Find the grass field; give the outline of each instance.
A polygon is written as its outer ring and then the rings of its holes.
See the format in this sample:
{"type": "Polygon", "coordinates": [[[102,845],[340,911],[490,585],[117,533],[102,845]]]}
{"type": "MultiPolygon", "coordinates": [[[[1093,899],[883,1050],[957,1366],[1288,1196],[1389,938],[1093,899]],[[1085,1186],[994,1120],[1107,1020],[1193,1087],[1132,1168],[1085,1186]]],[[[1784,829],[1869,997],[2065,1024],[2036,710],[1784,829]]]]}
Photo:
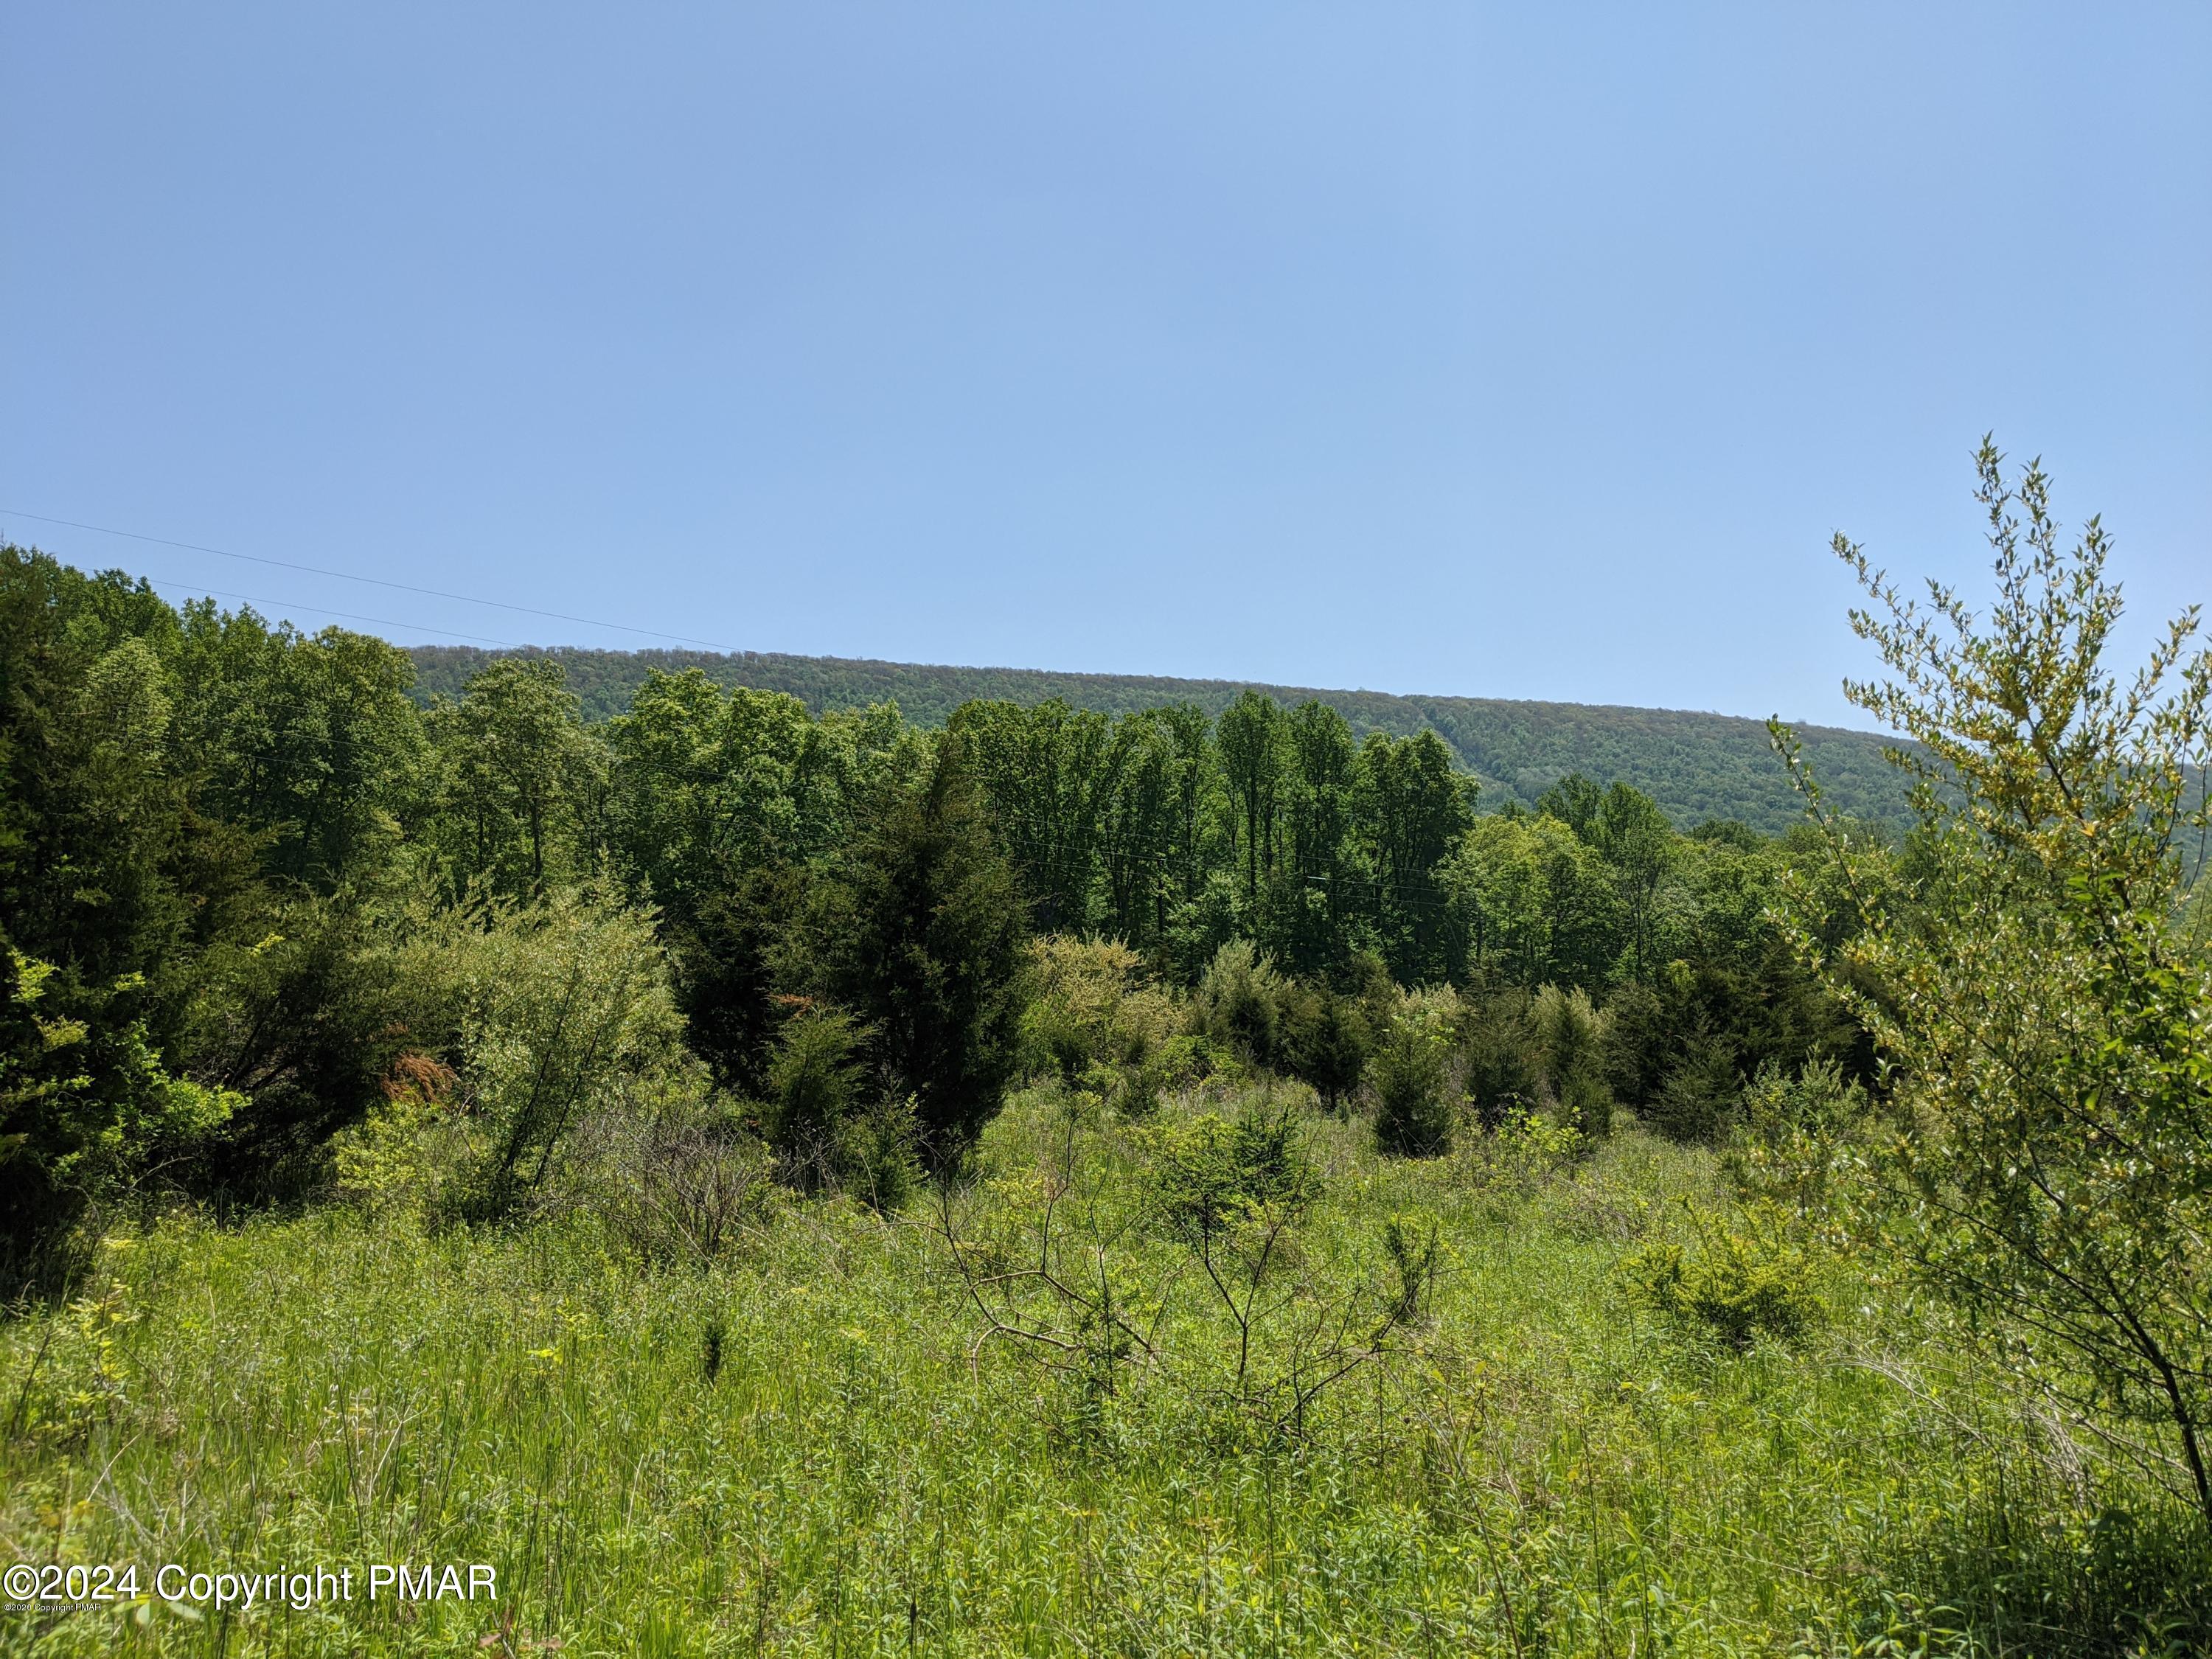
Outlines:
{"type": "Polygon", "coordinates": [[[1310,1210],[1276,1239],[1247,1329],[1192,1246],[1153,1217],[1146,1170],[1200,1102],[1170,1103],[1164,1129],[1129,1129],[1033,1091],[992,1126],[976,1185],[885,1220],[848,1200],[780,1200],[716,1262],[645,1266],[582,1213],[514,1232],[431,1234],[407,1218],[337,1209],[222,1230],[186,1218],[109,1237],[77,1302],[0,1325],[0,1561],[125,1564],[252,1572],[398,1563],[495,1566],[500,1599],[230,1607],[149,1600],[0,1613],[7,1654],[1545,1654],[2198,1652],[2209,1632],[2187,1519],[2146,1493],[2124,1506],[1942,1333],[1828,1261],[1818,1281],[1827,1315],[1800,1338],[1738,1350],[1656,1317],[1631,1292],[1620,1263],[1639,1242],[1689,1228],[1684,1204],[1726,1205],[1711,1158],[1627,1131],[1580,1162],[1497,1142],[1425,1163],[1378,1159],[1358,1125],[1302,1118],[1322,1183],[1310,1210]],[[1387,1247],[1398,1239],[1437,1240],[1432,1278],[1387,1247]],[[1017,1275],[1042,1259],[1062,1287],[1017,1275]]]}

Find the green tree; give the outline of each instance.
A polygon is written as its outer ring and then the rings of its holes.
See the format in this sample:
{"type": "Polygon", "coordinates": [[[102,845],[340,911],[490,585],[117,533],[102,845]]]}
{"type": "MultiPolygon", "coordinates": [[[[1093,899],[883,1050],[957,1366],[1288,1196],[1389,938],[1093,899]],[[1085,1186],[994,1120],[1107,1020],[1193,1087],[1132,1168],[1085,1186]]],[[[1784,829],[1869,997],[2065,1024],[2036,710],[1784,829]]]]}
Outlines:
{"type": "Polygon", "coordinates": [[[546,1184],[577,1124],[595,1100],[622,1079],[666,1066],[675,1059],[679,1029],[661,952],[648,917],[602,889],[562,890],[528,906],[501,903],[449,915],[415,952],[411,968],[422,978],[445,980],[459,1018],[453,1050],[473,1102],[471,1167],[458,1172],[454,1196],[461,1213],[484,1220],[507,1216],[546,1184]]]}
{"type": "Polygon", "coordinates": [[[1537,798],[1536,811],[1556,818],[1586,842],[1595,843],[1599,838],[1601,817],[1607,796],[1599,784],[1579,772],[1568,772],[1537,798]]]}
{"type": "Polygon", "coordinates": [[[1592,840],[1613,872],[1614,890],[1619,896],[1634,978],[1647,979],[1659,963],[1660,902],[1662,888],[1674,865],[1676,837],[1656,803],[1629,785],[1616,781],[1606,793],[1595,812],[1592,840]]]}
{"type": "Polygon", "coordinates": [[[1473,819],[1475,781],[1454,769],[1449,750],[1435,733],[1425,732],[1402,740],[1371,733],[1360,747],[1358,804],[1361,836],[1373,870],[1376,922],[1390,969],[1401,983],[1442,982],[1461,969],[1464,951],[1437,869],[1473,819]]]}
{"type": "Polygon", "coordinates": [[[804,927],[787,953],[786,973],[851,1011],[873,1030],[872,1054],[885,1075],[888,1096],[913,1097],[924,1155],[940,1170],[958,1163],[999,1106],[1019,1063],[1020,1024],[1026,1000],[1025,931],[1013,872],[993,837],[981,792],[963,769],[960,744],[949,736],[925,778],[890,801],[842,863],[817,883],[804,927]]]}
{"type": "Polygon", "coordinates": [[[1164,933],[1170,908],[1177,896],[1177,857],[1176,836],[1183,765],[1171,726],[1154,710],[1120,719],[1115,725],[1108,773],[1112,786],[1103,794],[1097,836],[1105,931],[1139,949],[1156,943],[1164,933]]]}
{"type": "MultiPolygon", "coordinates": [[[[1875,1185],[1869,1231],[1898,1245],[1921,1280],[1998,1330],[2022,1372],[2087,1408],[2108,1408],[2152,1429],[2211,1528],[2212,1238],[2212,968],[2181,948],[2172,927],[2182,890],[2181,841],[2209,829],[2201,792],[2212,704],[2212,655],[2192,647],[2194,610],[2171,625],[2132,678],[2118,678],[2105,661],[2122,601],[2105,574],[2111,544],[2097,520],[2064,550],[2039,465],[2011,479],[1987,439],[1977,460],[1996,576],[1996,600],[1984,619],[1950,589],[1931,583],[1926,608],[1905,598],[1848,541],[1835,544],[1875,603],[1851,617],[1893,678],[1846,687],[1853,701],[1917,745],[1895,753],[1912,779],[1918,827],[1911,902],[1882,902],[1862,874],[1862,842],[1827,819],[1835,864],[1864,899],[1863,930],[1842,945],[1838,984],[1896,1068],[1895,1121],[1870,1149],[1875,1185]]],[[[1802,947],[1829,964],[1816,902],[1800,920],[1802,947]]]]}
{"type": "Polygon", "coordinates": [[[240,1103],[235,1096],[182,1077],[167,1054],[204,944],[248,909],[257,873],[251,842],[196,815],[176,751],[175,689],[164,659],[176,648],[176,616],[146,586],[115,574],[88,578],[34,550],[0,547],[0,972],[7,994],[0,1018],[0,1279],[17,1285],[51,1270],[85,1207],[119,1194],[154,1166],[185,1156],[240,1103]]]}
{"type": "Polygon", "coordinates": [[[998,836],[1022,884],[1036,926],[1042,932],[1083,931],[1089,927],[1103,805],[1115,792],[1129,746],[1115,743],[1105,716],[1054,700],[1030,708],[1008,702],[970,702],[956,711],[948,726],[988,801],[998,836]]]}
{"type": "Polygon", "coordinates": [[[1591,988],[1603,984],[1620,951],[1619,900],[1606,862],[1565,824],[1547,813],[1527,817],[1490,815],[1478,818],[1461,840],[1439,877],[1468,941],[1468,965],[1474,975],[1533,990],[1546,982],[1591,988]]]}
{"type": "Polygon", "coordinates": [[[250,610],[220,614],[210,600],[185,605],[172,672],[177,709],[177,750],[198,811],[252,832],[262,840],[264,864],[274,873],[325,892],[372,871],[397,844],[419,798],[428,760],[420,713],[409,698],[414,668],[406,653],[380,640],[331,628],[310,637],[286,626],[271,629],[250,610]]]}
{"type": "Polygon", "coordinates": [[[1450,1150],[1454,1127],[1454,1103],[1449,1093],[1451,1032],[1437,1009],[1409,998],[1376,1044],[1368,1066],[1368,1081],[1376,1102],[1375,1135],[1378,1148],[1387,1154],[1411,1157],[1437,1157],[1450,1150]]]}
{"type": "Polygon", "coordinates": [[[1231,830],[1245,872],[1243,896],[1248,909],[1257,908],[1263,881],[1274,873],[1279,851],[1279,820],[1288,758],[1284,712],[1270,696],[1248,690],[1222,714],[1218,723],[1217,742],[1222,775],[1232,804],[1231,830]]]}
{"type": "Polygon", "coordinates": [[[1291,763],[1287,819],[1287,854],[1278,899],[1265,926],[1271,939],[1291,969],[1307,975],[1338,969],[1352,947],[1351,924],[1358,909],[1352,874],[1350,840],[1357,795],[1358,762],[1351,729],[1340,712],[1311,699],[1291,710],[1285,725],[1291,763]]]}
{"type": "Polygon", "coordinates": [[[471,682],[459,702],[433,706],[430,726],[443,769],[443,798],[436,829],[450,870],[460,884],[481,875],[503,893],[532,895],[587,871],[605,759],[598,740],[582,724],[576,696],[566,690],[562,667],[556,658],[498,659],[471,682]]]}

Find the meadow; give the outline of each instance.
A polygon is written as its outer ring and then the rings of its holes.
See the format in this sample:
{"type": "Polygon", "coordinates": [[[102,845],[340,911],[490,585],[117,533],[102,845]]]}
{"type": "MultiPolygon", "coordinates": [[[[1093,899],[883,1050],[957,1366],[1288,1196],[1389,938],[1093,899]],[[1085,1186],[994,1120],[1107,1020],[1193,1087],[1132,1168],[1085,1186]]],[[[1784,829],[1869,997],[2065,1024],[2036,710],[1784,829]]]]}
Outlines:
{"type": "Polygon", "coordinates": [[[988,1131],[971,1178],[886,1218],[848,1198],[768,1196],[717,1260],[647,1261],[586,1212],[526,1228],[428,1231],[413,1217],[343,1206],[224,1228],[185,1215],[108,1236],[76,1301],[0,1328],[11,1433],[0,1443],[0,1553],[10,1560],[234,1565],[493,1563],[500,1601],[226,1609],[158,1598],[9,1617],[3,1645],[18,1654],[2186,1654],[2211,1633],[2188,1514],[2153,1500],[2130,1515],[2095,1505],[2078,1443],[1977,1364],[1933,1314],[1892,1298],[1842,1259],[1816,1262],[1819,1315],[1797,1337],[1735,1343],[1654,1310],[1622,1267],[1635,1249],[1731,1205],[1713,1156],[1626,1128],[1588,1157],[1540,1133],[1505,1133],[1432,1160],[1382,1158],[1365,1129],[1267,1085],[1188,1092],[1134,1125],[1058,1086],[1020,1093],[988,1131]],[[1317,1185],[1277,1255],[1237,1386],[1238,1328],[1160,1218],[1156,1166],[1180,1124],[1287,1110],[1317,1185]],[[1049,1204],[1068,1262],[1101,1261],[1127,1286],[1152,1352],[1122,1353],[1109,1382],[1038,1343],[994,1337],[975,1257],[1026,1263],[1049,1204]],[[1389,1227],[1431,1229],[1437,1247],[1416,1308],[1290,1425],[1278,1407],[1313,1328],[1299,1299],[1396,1294],[1389,1227]]]}
{"type": "Polygon", "coordinates": [[[298,630],[0,547],[0,1655],[738,1654],[2171,1656],[2212,1650],[2212,666],[2185,612],[2130,679],[2102,658],[2123,609],[2098,524],[2062,552],[2045,477],[1984,445],[1996,605],[1908,598],[1839,537],[1871,608],[1852,617],[1891,678],[1846,689],[1887,731],[1911,828],[1842,811],[1818,746],[1771,725],[1772,776],[1805,805],[1782,834],[1546,763],[1501,801],[1436,730],[1364,730],[1320,697],[1116,708],[971,697],[932,725],[652,668],[592,720],[557,654],[498,659],[424,706],[408,655],[368,635],[298,630]]]}

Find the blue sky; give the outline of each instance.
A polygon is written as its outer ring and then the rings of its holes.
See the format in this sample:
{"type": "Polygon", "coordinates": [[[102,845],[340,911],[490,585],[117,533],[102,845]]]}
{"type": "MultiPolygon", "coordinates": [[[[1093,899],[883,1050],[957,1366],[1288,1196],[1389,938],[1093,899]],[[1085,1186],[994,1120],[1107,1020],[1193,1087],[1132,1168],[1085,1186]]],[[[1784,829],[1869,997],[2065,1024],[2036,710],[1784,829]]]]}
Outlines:
{"type": "Polygon", "coordinates": [[[647,639],[36,523],[35,513],[752,648],[1850,718],[1836,682],[1869,665],[1842,621],[1850,586],[1824,547],[1842,527],[1894,569],[1975,581],[1982,568],[1969,457],[1981,432],[2049,460],[2066,514],[2104,513],[2139,623],[2212,592],[2212,7],[808,5],[10,6],[0,27],[9,89],[0,103],[0,528],[87,565],[125,564],[185,591],[245,592],[311,626],[333,610],[391,619],[390,636],[637,645],[647,639]]]}

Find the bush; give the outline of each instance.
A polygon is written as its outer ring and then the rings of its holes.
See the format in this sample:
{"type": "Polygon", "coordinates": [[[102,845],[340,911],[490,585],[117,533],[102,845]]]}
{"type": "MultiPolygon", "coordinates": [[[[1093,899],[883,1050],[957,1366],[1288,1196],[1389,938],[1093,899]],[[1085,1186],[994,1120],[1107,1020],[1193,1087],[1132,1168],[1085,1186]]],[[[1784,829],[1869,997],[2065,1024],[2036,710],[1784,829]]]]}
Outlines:
{"type": "Polygon", "coordinates": [[[767,1222],[775,1194],[771,1151],[750,1130],[735,1103],[710,1091],[703,1067],[693,1066],[624,1088],[582,1127],[567,1188],[574,1206],[599,1214],[615,1236],[644,1260],[708,1261],[721,1255],[767,1222]]]}
{"type": "Polygon", "coordinates": [[[787,1180],[804,1189],[842,1189],[887,1212],[905,1201],[918,1179],[915,1147],[918,1133],[912,1102],[872,1086],[862,1061],[872,1034],[844,1009],[811,1006],[801,1008],[787,1023],[769,1070],[768,1132],[787,1180]]]}
{"type": "Polygon", "coordinates": [[[532,904],[495,902],[450,912],[426,927],[402,950],[398,974],[446,1029],[441,1035],[458,1081],[449,1097],[435,1102],[399,1089],[349,1146],[354,1179],[379,1161],[395,1170],[428,1158],[439,1205],[463,1219],[497,1219],[526,1205],[557,1174],[572,1130],[620,1084],[681,1062],[681,1029],[650,913],[626,908],[604,889],[560,891],[532,904]],[[403,1144],[419,1134],[435,1145],[404,1152],[403,1144]]]}
{"type": "Polygon", "coordinates": [[[1832,1059],[1817,1058],[1808,1062],[1794,1074],[1773,1061],[1765,1065],[1742,1093],[1743,1124],[1748,1136],[1773,1142],[1799,1133],[1826,1139],[1847,1133],[1863,1118],[1870,1103],[1863,1085],[1845,1076],[1839,1063],[1832,1059]]]}
{"type": "Polygon", "coordinates": [[[1211,1113],[1152,1131],[1143,1141],[1152,1156],[1151,1178],[1158,1210],[1174,1231],[1202,1244],[1263,1213],[1295,1217],[1317,1196],[1321,1184],[1296,1113],[1290,1108],[1262,1102],[1251,1104],[1233,1122],[1211,1113]]]}
{"type": "Polygon", "coordinates": [[[1605,1070],[1607,1022],[1583,990],[1547,986],[1539,992],[1530,1009],[1532,1026],[1542,1060],[1545,1084],[1561,1113],[1586,1135],[1601,1138],[1610,1132],[1613,1102],[1605,1070]]]}
{"type": "Polygon", "coordinates": [[[1663,1316],[1681,1326],[1703,1328],[1737,1352],[1747,1350],[1759,1334],[1793,1338],[1814,1322],[1820,1310],[1806,1257],[1792,1248],[1765,1245],[1715,1220],[1690,1211],[1700,1248],[1692,1255],[1673,1243],[1654,1242],[1626,1257],[1621,1269],[1639,1298],[1663,1316]]]}
{"type": "Polygon", "coordinates": [[[1543,1083],[1543,1054],[1530,1016],[1528,1000],[1519,993],[1504,992],[1466,1005],[1460,1021],[1460,1059],[1464,1073],[1463,1087],[1484,1128],[1492,1130],[1540,1105],[1543,1083]]]}
{"type": "Polygon", "coordinates": [[[125,1192],[130,1182],[162,1157],[197,1148],[246,1102],[234,1092],[174,1077],[165,1069],[141,1018],[95,1017],[107,1007],[130,1008],[138,987],[136,975],[94,994],[77,986],[76,998],[50,1016],[41,1006],[57,969],[9,948],[0,953],[0,1294],[66,1274],[70,1231],[92,1206],[125,1192]]]}
{"type": "Polygon", "coordinates": [[[1256,1067],[1276,1068],[1283,1049],[1284,1006],[1291,987],[1251,940],[1238,938],[1219,946],[1196,988],[1193,1006],[1194,1024],[1206,1036],[1256,1067]]]}
{"type": "Polygon", "coordinates": [[[1450,1151],[1455,1115],[1449,1086],[1451,1039],[1448,1025],[1435,1009],[1411,1000],[1398,1012],[1368,1065],[1367,1082],[1375,1099],[1375,1137],[1378,1148],[1388,1155],[1435,1157],[1450,1151]]]}
{"type": "Polygon", "coordinates": [[[469,1167],[481,1151],[464,1119],[465,1103],[455,1098],[458,1079],[454,1071],[425,1054],[403,1054],[384,1083],[384,1097],[359,1122],[337,1133],[331,1146],[337,1195],[368,1211],[426,1215],[436,1211],[454,1171],[469,1167]]]}
{"type": "Polygon", "coordinates": [[[744,1096],[757,1096],[766,1088],[766,1074],[781,1021],[775,998],[776,950],[805,901],[805,882],[802,870],[779,866],[744,872],[726,889],[709,895],[691,915],[667,924],[679,1005],[685,1017],[690,1047],[713,1068],[719,1084],[744,1096]]]}
{"type": "Polygon", "coordinates": [[[995,1113],[1019,1066],[1021,1024],[1030,988],[1020,895],[957,749],[947,748],[927,778],[890,798],[841,866],[815,884],[802,931],[787,943],[786,976],[805,982],[867,1022],[871,1057],[896,1096],[912,1098],[920,1147],[939,1169],[957,1166],[995,1113]]]}
{"type": "Polygon", "coordinates": [[[1607,1000],[1604,1054],[1607,1079],[1616,1098],[1641,1113],[1658,1091],[1680,1049],[1680,1010],[1670,1008],[1652,986],[1632,980],[1618,987],[1607,1000]]]}
{"type": "Polygon", "coordinates": [[[1357,1088],[1373,1048],[1373,1036],[1359,1001],[1324,988],[1306,996],[1298,1011],[1300,1016],[1289,1037],[1293,1073],[1315,1088],[1326,1108],[1334,1114],[1357,1088]]]}
{"type": "Polygon", "coordinates": [[[1728,1043],[1719,1037],[1699,1036],[1690,1039],[1682,1057],[1668,1069],[1657,1091],[1645,1107],[1644,1115],[1653,1127],[1672,1139],[1686,1143],[1708,1143],[1717,1137],[1731,1114],[1743,1085],[1728,1043]]]}
{"type": "Polygon", "coordinates": [[[1176,1033],[1176,1009],[1166,993],[1143,981],[1141,957],[1119,941],[1079,939],[1054,935],[1032,943],[1030,951],[1036,992],[1024,1018],[1024,1036],[1034,1065],[1055,1068],[1063,1081],[1073,1083],[1095,1064],[1133,1070],[1152,1065],[1176,1033]]]}
{"type": "Polygon", "coordinates": [[[1832,1189],[1838,1159],[1849,1157],[1850,1142],[1866,1123],[1871,1103],[1862,1084],[1846,1078],[1837,1060],[1811,1060],[1795,1074],[1770,1061],[1742,1091],[1742,1123],[1729,1145],[1724,1164],[1741,1193],[1793,1204],[1802,1214],[1818,1212],[1824,1221],[1842,1219],[1832,1189]]]}
{"type": "Polygon", "coordinates": [[[423,988],[404,978],[391,933],[421,920],[401,905],[377,905],[348,893],[328,898],[299,896],[261,908],[255,944],[234,941],[212,945],[202,955],[173,1048],[187,1073],[237,1091],[245,1099],[203,1148],[188,1176],[193,1189],[233,1202],[284,1201],[318,1193],[328,1183],[331,1136],[362,1121],[387,1097],[395,1065],[429,1038],[431,1028],[453,1018],[458,1004],[420,997],[423,988]]]}

